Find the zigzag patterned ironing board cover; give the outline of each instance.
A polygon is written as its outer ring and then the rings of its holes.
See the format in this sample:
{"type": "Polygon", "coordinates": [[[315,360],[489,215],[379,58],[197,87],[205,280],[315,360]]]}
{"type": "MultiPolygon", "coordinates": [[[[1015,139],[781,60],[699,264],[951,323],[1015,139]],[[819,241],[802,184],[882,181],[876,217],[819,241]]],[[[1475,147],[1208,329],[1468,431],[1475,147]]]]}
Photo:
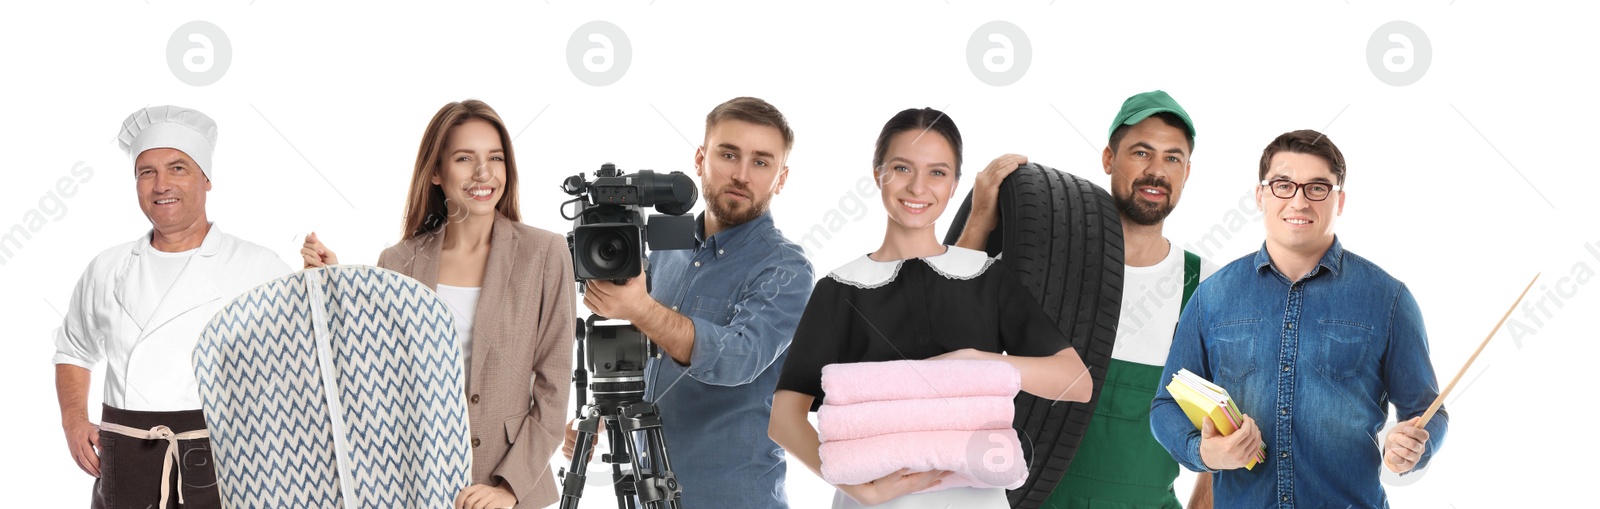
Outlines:
{"type": "Polygon", "coordinates": [[[448,508],[458,491],[470,483],[471,459],[463,374],[452,314],[434,292],[403,274],[368,266],[337,266],[303,271],[267,283],[235,299],[213,318],[199,340],[193,359],[215,459],[219,487],[225,507],[394,508],[448,508]]]}

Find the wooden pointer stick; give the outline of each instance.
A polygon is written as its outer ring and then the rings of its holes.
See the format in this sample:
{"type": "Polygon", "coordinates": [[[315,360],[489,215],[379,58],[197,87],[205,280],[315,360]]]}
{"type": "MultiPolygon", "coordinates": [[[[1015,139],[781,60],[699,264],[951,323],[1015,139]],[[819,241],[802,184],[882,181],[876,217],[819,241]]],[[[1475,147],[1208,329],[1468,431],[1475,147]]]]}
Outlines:
{"type": "Polygon", "coordinates": [[[1512,305],[1506,312],[1492,330],[1462,367],[1458,373],[1435,399],[1421,418],[1417,427],[1425,427],[1441,406],[1448,395],[1463,376],[1488,343],[1492,339],[1538,278],[1540,274],[1536,274],[1512,305]]]}

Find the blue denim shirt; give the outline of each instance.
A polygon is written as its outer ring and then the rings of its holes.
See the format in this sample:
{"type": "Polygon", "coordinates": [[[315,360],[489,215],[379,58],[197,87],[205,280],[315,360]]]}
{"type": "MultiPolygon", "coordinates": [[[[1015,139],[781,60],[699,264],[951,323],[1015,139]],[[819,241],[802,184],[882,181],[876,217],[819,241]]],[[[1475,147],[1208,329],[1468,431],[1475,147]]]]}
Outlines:
{"type": "MultiPolygon", "coordinates": [[[[1244,414],[1251,416],[1259,426],[1269,459],[1252,470],[1238,469],[1214,474],[1214,499],[1216,507],[1388,507],[1380,480],[1382,431],[1392,402],[1400,422],[1423,414],[1439,392],[1419,308],[1406,286],[1367,260],[1343,249],[1337,238],[1315,268],[1298,281],[1289,281],[1271,262],[1265,246],[1257,253],[1234,261],[1202,283],[1183,312],[1151,412],[1152,433],[1180,464],[1193,471],[1210,471],[1199,457],[1200,434],[1164,386],[1181,367],[1226,388],[1244,414]]],[[[1426,466],[1445,438],[1449,416],[1441,409],[1425,428],[1431,434],[1418,468],[1426,466]]]]}
{"type": "Polygon", "coordinates": [[[798,245],[787,240],[775,226],[770,213],[703,239],[703,216],[698,248],[650,253],[651,294],[656,300],[693,320],[694,343],[688,367],[661,353],[648,360],[646,399],[659,405],[671,466],[682,487],[682,506],[689,508],[786,508],[785,454],[767,435],[773,396],[785,356],[814,284],[813,269],[798,245]]]}

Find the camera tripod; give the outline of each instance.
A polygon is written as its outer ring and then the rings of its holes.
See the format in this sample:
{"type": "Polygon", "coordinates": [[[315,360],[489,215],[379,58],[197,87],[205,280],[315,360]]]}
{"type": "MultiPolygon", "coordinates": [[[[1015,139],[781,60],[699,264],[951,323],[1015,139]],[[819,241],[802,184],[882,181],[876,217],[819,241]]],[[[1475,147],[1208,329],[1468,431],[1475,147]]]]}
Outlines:
{"type": "Polygon", "coordinates": [[[563,482],[560,509],[577,509],[587,478],[587,468],[600,421],[604,421],[611,453],[602,455],[602,461],[611,464],[614,491],[619,509],[680,509],[679,500],[681,489],[671,469],[658,408],[643,399],[645,360],[653,346],[637,327],[630,325],[595,326],[603,317],[592,315],[586,320],[579,320],[576,335],[576,362],[573,381],[578,401],[588,401],[586,393],[591,387],[594,395],[592,403],[581,405],[577,412],[577,438],[570,466],[560,472],[563,482]],[[596,373],[591,384],[585,366],[586,346],[593,351],[593,360],[586,365],[596,373]],[[635,439],[642,434],[643,446],[635,439]],[[622,465],[628,465],[632,469],[625,472],[622,465]]]}

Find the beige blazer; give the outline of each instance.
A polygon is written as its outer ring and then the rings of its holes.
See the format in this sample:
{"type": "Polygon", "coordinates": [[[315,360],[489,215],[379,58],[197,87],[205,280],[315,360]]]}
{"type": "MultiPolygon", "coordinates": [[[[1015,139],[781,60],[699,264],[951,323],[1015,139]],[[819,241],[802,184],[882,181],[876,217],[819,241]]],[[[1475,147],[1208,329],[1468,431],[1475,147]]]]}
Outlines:
{"type": "MultiPolygon", "coordinates": [[[[563,440],[571,379],[575,322],[575,287],[571,256],[563,236],[497,216],[492,228],[489,256],[472,328],[471,365],[467,388],[473,462],[472,482],[486,484],[509,483],[518,499],[517,509],[546,507],[558,501],[559,491],[549,462],[563,440]]],[[[383,251],[377,265],[409,276],[436,290],[443,231],[415,236],[383,251]]]]}

